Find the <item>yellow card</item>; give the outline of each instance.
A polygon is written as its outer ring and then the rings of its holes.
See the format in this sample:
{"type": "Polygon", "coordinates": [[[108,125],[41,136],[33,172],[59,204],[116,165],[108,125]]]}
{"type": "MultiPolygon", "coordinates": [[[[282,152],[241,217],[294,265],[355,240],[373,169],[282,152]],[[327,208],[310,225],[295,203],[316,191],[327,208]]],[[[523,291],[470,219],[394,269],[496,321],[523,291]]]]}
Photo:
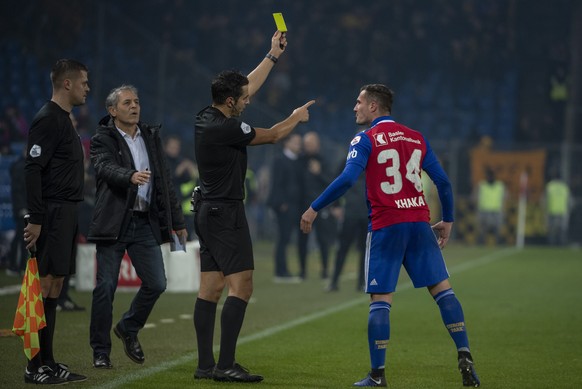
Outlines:
{"type": "Polygon", "coordinates": [[[287,32],[287,29],[282,13],[273,13],[273,15],[277,28],[278,31],[283,32],[287,32]]]}

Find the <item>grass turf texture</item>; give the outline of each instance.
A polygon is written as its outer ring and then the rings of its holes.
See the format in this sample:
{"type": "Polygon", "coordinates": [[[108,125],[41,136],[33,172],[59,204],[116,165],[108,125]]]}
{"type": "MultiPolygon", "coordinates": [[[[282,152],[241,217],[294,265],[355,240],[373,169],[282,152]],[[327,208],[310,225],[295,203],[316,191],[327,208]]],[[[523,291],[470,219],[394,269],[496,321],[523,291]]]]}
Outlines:
{"type": "MultiPolygon", "coordinates": [[[[582,292],[579,286],[582,269],[582,251],[536,247],[522,250],[456,246],[451,244],[445,251],[453,287],[463,305],[476,367],[484,388],[582,388],[582,292]]],[[[324,293],[324,284],[319,278],[319,260],[316,252],[310,255],[310,278],[300,285],[273,284],[272,244],[261,242],[255,245],[256,263],[254,299],[248,308],[237,352],[237,360],[253,372],[265,376],[265,381],[259,384],[263,388],[345,388],[365,376],[370,367],[367,346],[367,296],[355,291],[354,277],[344,277],[337,293],[324,293]]],[[[193,293],[164,293],[148,321],[156,327],[141,330],[140,338],[146,357],[145,365],[136,365],[125,356],[120,341],[112,335],[113,348],[111,358],[115,369],[102,371],[91,368],[92,356],[88,341],[89,311],[76,313],[58,313],[55,347],[56,360],[69,364],[73,371],[87,375],[89,380],[69,387],[175,388],[180,387],[213,388],[239,385],[192,379],[196,358],[192,313],[195,297],[193,293]]],[[[443,327],[437,307],[425,289],[413,289],[404,275],[400,281],[391,312],[391,338],[387,353],[387,378],[389,386],[395,388],[447,388],[462,387],[453,343],[443,327]]],[[[0,388],[31,387],[23,383],[25,360],[20,337],[0,337],[0,388]]],[[[0,328],[11,328],[18,295],[0,296],[0,328]]],[[[134,294],[117,292],[113,320],[118,319],[134,294]]],[[[81,305],[90,306],[91,293],[72,292],[74,299],[81,305]]],[[[346,276],[355,272],[355,256],[352,252],[344,272],[346,276]]],[[[16,281],[2,276],[1,285],[16,281]]],[[[290,264],[296,270],[292,254],[290,264]]]]}

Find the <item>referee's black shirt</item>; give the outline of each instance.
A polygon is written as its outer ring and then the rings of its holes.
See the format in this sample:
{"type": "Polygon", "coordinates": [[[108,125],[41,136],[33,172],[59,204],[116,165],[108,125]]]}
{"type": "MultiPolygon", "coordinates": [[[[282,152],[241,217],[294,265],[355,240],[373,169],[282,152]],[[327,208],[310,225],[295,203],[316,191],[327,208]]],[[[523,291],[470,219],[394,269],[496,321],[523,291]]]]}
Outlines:
{"type": "Polygon", "coordinates": [[[244,184],[247,167],[247,152],[246,147],[255,137],[255,129],[249,125],[235,118],[228,118],[219,110],[210,106],[199,112],[196,118],[195,133],[195,154],[199,172],[202,195],[204,199],[244,200],[245,195],[244,184]]]}
{"type": "Polygon", "coordinates": [[[34,224],[42,224],[45,207],[44,201],[71,202],[79,202],[83,200],[84,175],[84,156],[80,138],[71,121],[68,113],[55,103],[49,100],[39,111],[34,118],[29,131],[25,172],[25,176],[27,191],[27,203],[30,216],[30,222],[34,224]]]}

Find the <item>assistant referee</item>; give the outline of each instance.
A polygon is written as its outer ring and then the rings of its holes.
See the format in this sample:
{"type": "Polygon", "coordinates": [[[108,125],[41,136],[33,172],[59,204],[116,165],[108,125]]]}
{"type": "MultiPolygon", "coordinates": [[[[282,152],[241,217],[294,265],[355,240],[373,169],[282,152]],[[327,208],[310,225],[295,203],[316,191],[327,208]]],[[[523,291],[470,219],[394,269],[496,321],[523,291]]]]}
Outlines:
{"type": "Polygon", "coordinates": [[[89,91],[88,80],[88,69],[84,64],[70,59],[61,59],[53,67],[50,75],[53,89],[52,98],[39,111],[34,118],[29,132],[25,170],[25,177],[27,192],[27,205],[30,216],[29,223],[25,228],[24,236],[28,250],[36,244],[40,278],[46,322],[46,327],[40,330],[40,352],[29,361],[25,374],[25,382],[37,384],[55,384],[86,380],[85,376],[70,372],[67,366],[56,362],[53,353],[53,337],[55,329],[57,299],[62,288],[64,277],[75,273],[76,244],[78,224],[78,203],[83,200],[84,178],[84,156],[80,138],[71,121],[70,114],[73,107],[84,104],[89,91]]]}
{"type": "Polygon", "coordinates": [[[271,49],[258,66],[247,76],[237,71],[224,71],[211,82],[212,104],[197,114],[195,129],[195,152],[199,171],[202,200],[195,214],[195,227],[200,243],[200,256],[201,272],[200,287],[194,310],[194,322],[198,345],[198,365],[193,378],[200,379],[213,379],[217,381],[258,382],[263,380],[263,376],[252,374],[235,361],[236,344],[253,287],[252,280],[254,265],[252,245],[243,202],[245,196],[244,185],[247,166],[247,146],[275,143],[288,135],[299,123],[309,121],[308,107],[314,104],[313,100],[294,110],[290,116],[269,129],[252,127],[238,118],[250,102],[250,98],[257,92],[285,49],[287,42],[285,35],[277,31],[271,39],[271,49]],[[221,336],[219,360],[215,362],[213,351],[214,328],[217,304],[226,285],[228,289],[228,296],[224,303],[221,316],[221,336]]]}

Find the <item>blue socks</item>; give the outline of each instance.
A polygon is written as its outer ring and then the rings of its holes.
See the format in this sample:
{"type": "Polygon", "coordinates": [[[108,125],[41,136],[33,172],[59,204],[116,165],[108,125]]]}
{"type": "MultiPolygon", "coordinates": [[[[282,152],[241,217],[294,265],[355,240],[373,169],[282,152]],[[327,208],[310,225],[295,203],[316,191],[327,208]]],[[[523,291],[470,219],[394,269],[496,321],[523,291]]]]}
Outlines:
{"type": "MultiPolygon", "coordinates": [[[[391,304],[383,301],[377,301],[370,304],[368,323],[368,336],[369,348],[372,372],[372,376],[383,376],[386,358],[386,350],[390,336],[390,326],[389,315],[391,308],[391,304]]],[[[444,324],[455,344],[458,352],[470,352],[468,338],[465,326],[463,310],[452,289],[448,289],[439,293],[433,297],[439,307],[444,324]]]]}
{"type": "Polygon", "coordinates": [[[390,303],[380,301],[370,303],[369,319],[368,322],[368,333],[369,349],[372,369],[374,370],[385,369],[386,350],[390,336],[390,328],[389,315],[391,307],[390,303]]]}
{"type": "Polygon", "coordinates": [[[461,305],[454,293],[452,289],[448,289],[439,293],[433,297],[435,301],[438,305],[441,313],[442,319],[448,331],[456,346],[458,351],[464,351],[469,352],[469,343],[464,320],[464,316],[461,305]]]}

